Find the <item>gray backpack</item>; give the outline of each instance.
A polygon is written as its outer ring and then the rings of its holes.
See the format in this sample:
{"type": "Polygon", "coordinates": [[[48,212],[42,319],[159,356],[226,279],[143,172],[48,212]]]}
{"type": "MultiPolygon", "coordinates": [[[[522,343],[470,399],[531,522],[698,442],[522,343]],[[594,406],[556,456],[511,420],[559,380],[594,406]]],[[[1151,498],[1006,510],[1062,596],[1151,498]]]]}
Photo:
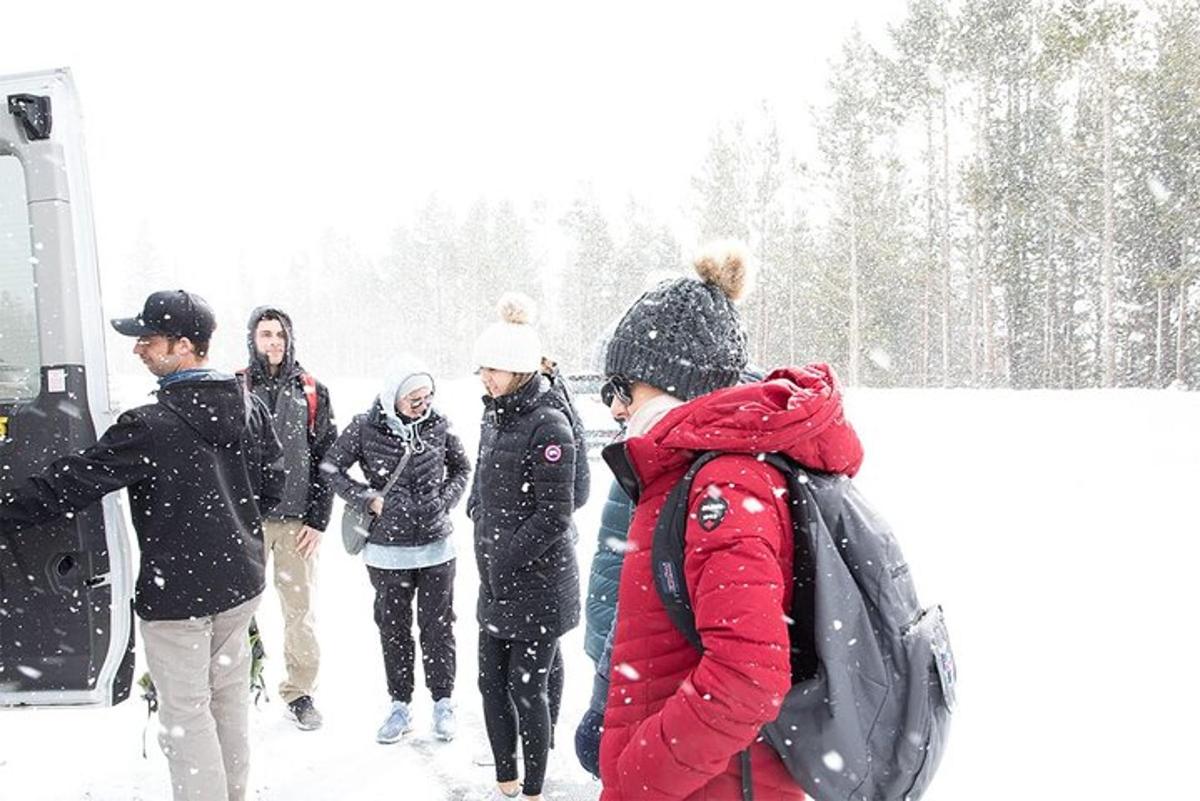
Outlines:
{"type": "MultiPolygon", "coordinates": [[[[920,607],[907,565],[887,524],[871,510],[848,477],[806,470],[785,457],[773,453],[764,458],[787,478],[794,536],[794,586],[789,628],[793,685],[782,704],[778,718],[763,728],[762,737],[776,750],[798,784],[816,801],[917,801],[926,790],[943,754],[954,704],[955,666],[940,606],[920,607]]],[[[673,490],[655,527],[652,556],[656,590],[674,624],[695,647],[703,651],[683,576],[684,538],[691,487],[698,470],[721,453],[703,453],[673,490]]],[[[743,799],[753,798],[748,749],[741,756],[743,799]]]]}

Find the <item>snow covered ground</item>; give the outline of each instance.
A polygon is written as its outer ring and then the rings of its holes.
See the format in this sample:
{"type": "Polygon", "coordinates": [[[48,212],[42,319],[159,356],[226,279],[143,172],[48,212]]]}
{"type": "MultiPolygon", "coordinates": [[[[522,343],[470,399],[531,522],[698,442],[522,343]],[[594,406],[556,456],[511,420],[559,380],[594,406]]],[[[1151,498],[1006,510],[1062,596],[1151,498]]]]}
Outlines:
{"type": "MultiPolygon", "coordinates": [[[[847,408],[865,443],[867,458],[858,483],[898,531],[925,603],[944,604],[960,670],[959,704],[948,753],[928,801],[1079,798],[1087,796],[1184,797],[1194,742],[1192,722],[1200,711],[1194,679],[1198,647],[1185,609],[1200,609],[1193,596],[1200,553],[1194,495],[1200,488],[1200,393],[1143,392],[857,391],[851,393],[847,408]]],[[[276,698],[253,711],[253,798],[259,801],[470,799],[488,788],[492,770],[472,762],[487,750],[474,675],[476,628],[472,617],[476,582],[469,527],[460,510],[456,519],[460,737],[446,745],[427,734],[431,703],[417,691],[415,735],[395,746],[378,746],[372,737],[386,710],[387,700],[366,572],[358,560],[345,555],[333,531],[322,548],[319,624],[324,653],[318,702],[327,724],[318,732],[301,733],[282,719],[276,698]]],[[[132,801],[168,798],[166,765],[150,732],[141,758],[145,706],[135,701],[103,711],[22,710],[0,713],[0,801],[132,801]]],[[[589,693],[591,664],[582,651],[580,628],[563,639],[568,671],[563,713],[547,781],[548,799],[594,799],[600,788],[573,760],[572,733],[589,693]]],[[[474,454],[479,408],[477,385],[468,377],[439,387],[438,400],[474,454]]],[[[595,461],[592,500],[579,515],[581,567],[586,570],[608,481],[604,466],[595,461]]],[[[259,616],[270,657],[266,669],[273,697],[282,667],[278,605],[270,589],[259,616]]],[[[353,380],[330,382],[341,423],[367,406],[374,386],[353,380]]],[[[120,401],[136,405],[150,380],[121,381],[120,401]]]]}

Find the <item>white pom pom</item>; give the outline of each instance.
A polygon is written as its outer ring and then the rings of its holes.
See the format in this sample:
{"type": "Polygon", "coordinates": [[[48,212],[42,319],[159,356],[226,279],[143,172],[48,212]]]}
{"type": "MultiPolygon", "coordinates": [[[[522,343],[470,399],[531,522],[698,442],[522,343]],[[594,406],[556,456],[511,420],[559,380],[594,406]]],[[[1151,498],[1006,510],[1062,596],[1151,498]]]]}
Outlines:
{"type": "Polygon", "coordinates": [[[734,240],[719,240],[707,244],[696,257],[693,264],[698,275],[706,282],[716,286],[733,301],[738,301],[751,291],[757,268],[750,256],[748,249],[744,243],[734,240]]]}
{"type": "Polygon", "coordinates": [[[507,292],[500,299],[497,307],[499,315],[502,321],[514,324],[530,324],[536,308],[534,301],[527,295],[517,292],[507,292]]]}

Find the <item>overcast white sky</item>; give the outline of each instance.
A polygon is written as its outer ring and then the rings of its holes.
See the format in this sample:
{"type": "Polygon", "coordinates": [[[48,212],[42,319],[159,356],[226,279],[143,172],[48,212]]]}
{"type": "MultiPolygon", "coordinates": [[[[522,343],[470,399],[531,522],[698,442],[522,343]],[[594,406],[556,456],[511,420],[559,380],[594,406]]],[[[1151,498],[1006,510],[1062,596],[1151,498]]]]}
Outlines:
{"type": "Polygon", "coordinates": [[[773,3],[512,3],[328,4],[204,3],[187,12],[167,3],[65,3],[40,0],[3,7],[0,75],[68,65],[73,70],[84,112],[102,271],[110,282],[144,230],[168,259],[185,268],[228,269],[305,250],[328,227],[347,233],[368,253],[382,252],[393,227],[434,191],[461,209],[481,195],[525,202],[540,195],[564,200],[585,183],[616,210],[630,193],[669,216],[690,203],[689,182],[719,121],[753,115],[766,99],[794,147],[812,147],[810,108],[825,89],[829,61],[856,20],[872,39],[903,13],[903,2],[773,3]]]}

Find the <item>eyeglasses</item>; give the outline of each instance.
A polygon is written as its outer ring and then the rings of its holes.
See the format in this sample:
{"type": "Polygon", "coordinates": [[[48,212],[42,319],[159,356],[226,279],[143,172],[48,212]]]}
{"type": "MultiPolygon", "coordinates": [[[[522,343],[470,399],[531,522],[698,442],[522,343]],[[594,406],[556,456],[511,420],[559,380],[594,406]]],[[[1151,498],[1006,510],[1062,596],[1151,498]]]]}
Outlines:
{"type": "Polygon", "coordinates": [[[622,404],[627,406],[632,404],[632,381],[624,376],[614,375],[609,377],[600,388],[600,396],[603,404],[607,407],[611,406],[614,399],[620,400],[622,404]]]}
{"type": "Polygon", "coordinates": [[[434,396],[434,392],[431,392],[426,395],[419,397],[409,397],[405,399],[414,407],[417,407],[425,405],[431,402],[434,396]]]}

